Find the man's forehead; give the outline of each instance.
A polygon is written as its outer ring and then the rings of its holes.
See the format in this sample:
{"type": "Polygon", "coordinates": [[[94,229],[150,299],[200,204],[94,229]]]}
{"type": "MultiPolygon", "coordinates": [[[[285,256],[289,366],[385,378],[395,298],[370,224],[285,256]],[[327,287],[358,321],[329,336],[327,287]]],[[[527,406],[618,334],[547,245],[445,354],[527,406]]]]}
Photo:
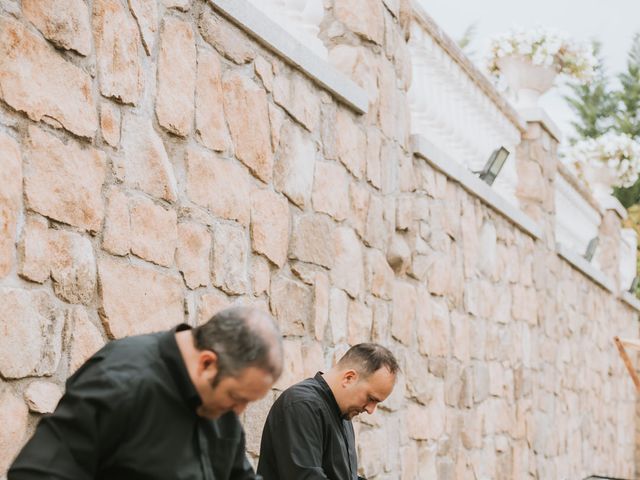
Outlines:
{"type": "Polygon", "coordinates": [[[375,372],[370,375],[366,380],[369,386],[369,389],[374,392],[386,396],[392,390],[395,383],[395,374],[393,374],[386,368],[381,368],[375,372]]]}
{"type": "Polygon", "coordinates": [[[246,386],[266,384],[272,385],[275,381],[272,374],[266,370],[255,366],[249,366],[240,371],[237,375],[229,377],[236,384],[240,386],[246,386]]]}

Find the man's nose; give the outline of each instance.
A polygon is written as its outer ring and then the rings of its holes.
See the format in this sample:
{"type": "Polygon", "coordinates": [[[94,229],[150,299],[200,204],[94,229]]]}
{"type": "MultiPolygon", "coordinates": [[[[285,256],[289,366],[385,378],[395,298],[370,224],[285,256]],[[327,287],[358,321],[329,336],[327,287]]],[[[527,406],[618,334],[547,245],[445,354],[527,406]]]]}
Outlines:
{"type": "Polygon", "coordinates": [[[365,406],[365,411],[370,415],[374,413],[377,405],[374,403],[370,403],[365,406]]]}

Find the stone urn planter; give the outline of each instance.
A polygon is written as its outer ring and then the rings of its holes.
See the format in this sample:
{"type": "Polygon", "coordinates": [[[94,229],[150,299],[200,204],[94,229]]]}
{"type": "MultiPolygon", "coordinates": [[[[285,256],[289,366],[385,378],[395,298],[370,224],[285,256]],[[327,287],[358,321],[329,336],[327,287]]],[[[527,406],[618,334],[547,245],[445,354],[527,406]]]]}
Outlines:
{"type": "Polygon", "coordinates": [[[584,181],[586,181],[595,197],[600,199],[605,197],[611,195],[614,186],[618,183],[614,172],[604,163],[595,165],[591,163],[592,164],[585,164],[582,168],[584,181]]]}
{"type": "Polygon", "coordinates": [[[576,42],[563,33],[540,27],[530,29],[514,28],[507,32],[494,36],[491,40],[487,67],[490,74],[498,78],[502,78],[510,88],[516,108],[536,108],[539,97],[553,86],[555,77],[560,74],[570,77],[580,82],[588,82],[594,75],[597,59],[594,55],[592,45],[584,42],[576,42]]]}
{"type": "Polygon", "coordinates": [[[563,154],[564,161],[588,186],[596,199],[604,205],[610,203],[614,187],[630,187],[635,183],[640,174],[640,144],[629,135],[612,132],[608,132],[595,139],[591,138],[578,141],[563,154]]]}
{"type": "Polygon", "coordinates": [[[551,88],[558,73],[554,66],[536,65],[529,60],[522,57],[508,56],[497,59],[497,64],[503,77],[507,84],[518,108],[531,108],[536,107],[540,96],[546,92],[551,88]]]}

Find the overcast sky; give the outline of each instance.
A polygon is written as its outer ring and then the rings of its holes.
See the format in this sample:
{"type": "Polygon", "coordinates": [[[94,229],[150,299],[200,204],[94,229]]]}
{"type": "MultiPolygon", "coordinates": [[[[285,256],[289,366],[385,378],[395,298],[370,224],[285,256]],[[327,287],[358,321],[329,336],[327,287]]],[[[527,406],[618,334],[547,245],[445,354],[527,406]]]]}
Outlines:
{"type": "MultiPolygon", "coordinates": [[[[488,40],[492,35],[506,31],[516,25],[524,27],[543,26],[566,32],[577,40],[587,40],[595,38],[602,42],[605,63],[608,74],[613,75],[625,69],[627,52],[630,46],[633,33],[640,30],[640,0],[434,0],[418,0],[429,15],[454,39],[458,40],[469,25],[476,24],[476,33],[470,49],[475,52],[474,61],[483,62],[488,48],[488,40]]],[[[572,113],[562,98],[562,93],[566,91],[566,87],[550,91],[541,100],[541,104],[567,136],[572,134],[572,129],[569,123],[572,118],[572,113]]]]}

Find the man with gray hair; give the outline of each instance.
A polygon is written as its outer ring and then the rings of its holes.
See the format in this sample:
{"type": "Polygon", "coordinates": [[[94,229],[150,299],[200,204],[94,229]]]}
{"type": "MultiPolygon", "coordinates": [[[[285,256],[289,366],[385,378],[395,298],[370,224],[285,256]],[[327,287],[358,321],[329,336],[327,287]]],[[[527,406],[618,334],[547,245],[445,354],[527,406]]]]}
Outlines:
{"type": "Polygon", "coordinates": [[[136,336],[111,342],[92,357],[67,381],[66,392],[53,414],[42,419],[33,436],[23,449],[8,472],[8,480],[63,479],[75,480],[102,479],[136,480],[145,479],[243,480],[258,479],[246,457],[244,432],[238,418],[249,402],[262,398],[277,380],[282,370],[283,353],[280,333],[273,319],[267,314],[253,308],[237,307],[221,311],[204,324],[192,329],[184,324],[166,332],[136,336]]]}
{"type": "Polygon", "coordinates": [[[363,412],[372,414],[379,403],[386,399],[392,392],[399,367],[394,355],[383,346],[371,343],[363,343],[351,347],[332,369],[326,373],[319,372],[313,377],[299,383],[284,391],[271,408],[263,431],[258,472],[266,480],[285,480],[294,479],[317,480],[324,479],[357,480],[357,459],[352,418],[363,412]]]}

